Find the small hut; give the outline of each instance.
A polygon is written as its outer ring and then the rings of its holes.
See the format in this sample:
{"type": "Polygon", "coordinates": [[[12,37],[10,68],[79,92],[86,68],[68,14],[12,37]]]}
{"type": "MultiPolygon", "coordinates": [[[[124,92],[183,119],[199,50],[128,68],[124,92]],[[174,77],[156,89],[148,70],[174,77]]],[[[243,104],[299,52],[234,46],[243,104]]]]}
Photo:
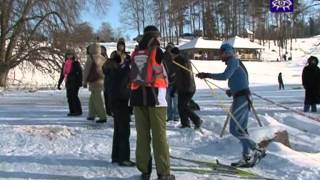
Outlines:
{"type": "Polygon", "coordinates": [[[183,54],[185,54],[188,58],[192,59],[211,60],[218,60],[220,59],[219,54],[219,49],[222,43],[222,41],[214,40],[206,40],[201,37],[197,38],[196,38],[180,46],[179,48],[183,54]]]}
{"type": "Polygon", "coordinates": [[[223,42],[223,44],[227,43],[233,46],[235,49],[240,59],[244,61],[260,61],[261,59],[261,50],[265,48],[264,47],[256,43],[252,42],[248,39],[243,38],[236,36],[235,37],[228,39],[223,42]]]}

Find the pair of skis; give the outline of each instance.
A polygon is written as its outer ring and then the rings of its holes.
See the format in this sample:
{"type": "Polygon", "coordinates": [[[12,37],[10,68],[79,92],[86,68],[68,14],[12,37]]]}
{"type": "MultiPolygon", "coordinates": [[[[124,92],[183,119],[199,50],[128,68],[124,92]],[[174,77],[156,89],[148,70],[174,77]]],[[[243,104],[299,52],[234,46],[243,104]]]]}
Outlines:
{"type": "Polygon", "coordinates": [[[171,154],[170,158],[172,159],[184,161],[192,163],[198,165],[196,166],[191,166],[193,167],[187,166],[175,166],[171,167],[171,170],[179,172],[179,171],[184,172],[189,172],[202,175],[218,175],[226,177],[242,179],[257,179],[266,180],[270,180],[272,179],[261,176],[249,171],[241,169],[231,166],[220,163],[217,159],[214,163],[214,161],[207,161],[197,160],[179,157],[173,156],[171,154]]]}

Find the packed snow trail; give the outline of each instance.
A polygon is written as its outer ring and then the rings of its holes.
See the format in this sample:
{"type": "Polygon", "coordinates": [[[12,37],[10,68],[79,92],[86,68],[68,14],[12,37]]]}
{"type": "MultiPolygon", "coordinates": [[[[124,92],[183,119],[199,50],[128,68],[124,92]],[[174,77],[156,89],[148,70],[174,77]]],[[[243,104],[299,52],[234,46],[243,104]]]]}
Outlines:
{"type": "MultiPolygon", "coordinates": [[[[0,154],[1,158],[0,167],[0,178],[11,179],[75,179],[114,180],[119,179],[138,180],[140,173],[136,168],[123,168],[111,163],[111,154],[113,130],[112,118],[108,118],[108,122],[101,126],[85,120],[89,93],[85,90],[80,90],[80,96],[84,112],[83,117],[67,117],[67,102],[64,91],[38,91],[34,93],[13,91],[5,92],[0,97],[0,154]]],[[[251,116],[249,122],[249,130],[250,134],[257,142],[284,128],[289,133],[291,149],[277,142],[272,142],[268,147],[267,155],[255,168],[246,169],[260,176],[276,179],[320,179],[320,140],[319,123],[310,121],[306,118],[276,107],[258,98],[254,98],[255,106],[264,127],[258,127],[257,121],[251,116]]],[[[219,138],[226,115],[221,109],[216,106],[218,102],[226,107],[230,106],[231,99],[225,96],[223,92],[215,90],[219,99],[213,98],[210,90],[198,90],[194,99],[200,106],[202,111],[196,111],[204,121],[203,126],[203,133],[189,129],[180,129],[178,122],[170,122],[167,126],[167,133],[171,154],[175,156],[214,162],[218,160],[223,164],[229,164],[239,159],[241,147],[237,140],[227,132],[223,138],[219,138]]],[[[285,91],[278,91],[276,86],[253,87],[253,91],[258,93],[265,97],[294,109],[301,110],[303,105],[304,91],[296,85],[288,86],[285,91]]],[[[206,173],[202,174],[176,170],[177,166],[195,166],[195,164],[177,160],[171,160],[173,171],[178,180],[217,179],[235,179],[224,175],[206,173]]],[[[131,126],[131,136],[130,140],[132,161],[135,159],[135,149],[136,133],[133,119],[131,126]]],[[[311,115],[319,118],[319,112],[311,115]]],[[[152,178],[156,178],[156,173],[154,169],[152,178]]]]}

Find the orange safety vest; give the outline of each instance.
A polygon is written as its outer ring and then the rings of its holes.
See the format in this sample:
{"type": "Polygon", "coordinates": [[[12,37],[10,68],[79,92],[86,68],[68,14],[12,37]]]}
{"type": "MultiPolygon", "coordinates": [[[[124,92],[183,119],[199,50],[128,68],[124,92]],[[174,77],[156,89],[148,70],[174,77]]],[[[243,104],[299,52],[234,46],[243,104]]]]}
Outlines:
{"type": "Polygon", "coordinates": [[[148,87],[165,88],[167,87],[167,80],[166,73],[162,64],[158,64],[156,61],[156,57],[157,49],[156,48],[152,49],[150,53],[149,53],[148,49],[142,50],[135,50],[132,54],[131,71],[138,71],[132,74],[137,74],[133,77],[131,85],[131,90],[135,90],[137,89],[142,85],[144,85],[148,87]]]}

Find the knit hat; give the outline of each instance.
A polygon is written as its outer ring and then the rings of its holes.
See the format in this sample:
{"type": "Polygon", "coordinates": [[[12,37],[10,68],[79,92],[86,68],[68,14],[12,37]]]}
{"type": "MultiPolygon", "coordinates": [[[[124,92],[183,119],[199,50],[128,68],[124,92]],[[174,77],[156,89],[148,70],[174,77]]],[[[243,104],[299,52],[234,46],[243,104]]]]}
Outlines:
{"type": "Polygon", "coordinates": [[[148,25],[150,26],[146,26],[144,29],[144,33],[153,32],[159,32],[158,28],[152,25],[148,25]]]}
{"type": "Polygon", "coordinates": [[[69,54],[70,55],[75,56],[75,51],[72,49],[67,49],[65,55],[66,58],[69,54]]]}
{"type": "Polygon", "coordinates": [[[117,42],[117,50],[119,46],[122,45],[124,46],[124,52],[125,50],[125,42],[124,38],[119,38],[117,42]]]}
{"type": "Polygon", "coordinates": [[[173,43],[171,42],[169,42],[166,47],[165,49],[166,49],[167,52],[171,47],[171,49],[175,47],[173,43]]]}
{"type": "Polygon", "coordinates": [[[160,37],[161,35],[159,31],[155,26],[151,25],[150,26],[146,26],[144,29],[144,33],[142,38],[139,42],[139,47],[140,49],[144,49],[148,47],[148,46],[152,46],[156,44],[157,44],[158,46],[159,42],[155,41],[157,37],[160,37]],[[150,45],[150,40],[152,40],[153,38],[153,40],[150,45]]]}
{"type": "Polygon", "coordinates": [[[235,54],[235,50],[234,50],[233,46],[227,43],[223,44],[220,46],[220,51],[223,52],[224,52],[230,55],[231,56],[233,56],[235,54]]]}
{"type": "Polygon", "coordinates": [[[175,47],[173,49],[172,47],[171,53],[176,55],[180,53],[180,52],[179,48],[175,47]]]}
{"type": "Polygon", "coordinates": [[[117,42],[118,46],[120,44],[125,45],[125,41],[124,38],[119,38],[117,42]]]}
{"type": "Polygon", "coordinates": [[[313,64],[317,65],[318,63],[318,58],[314,56],[310,56],[308,59],[308,64],[313,64]]]}

